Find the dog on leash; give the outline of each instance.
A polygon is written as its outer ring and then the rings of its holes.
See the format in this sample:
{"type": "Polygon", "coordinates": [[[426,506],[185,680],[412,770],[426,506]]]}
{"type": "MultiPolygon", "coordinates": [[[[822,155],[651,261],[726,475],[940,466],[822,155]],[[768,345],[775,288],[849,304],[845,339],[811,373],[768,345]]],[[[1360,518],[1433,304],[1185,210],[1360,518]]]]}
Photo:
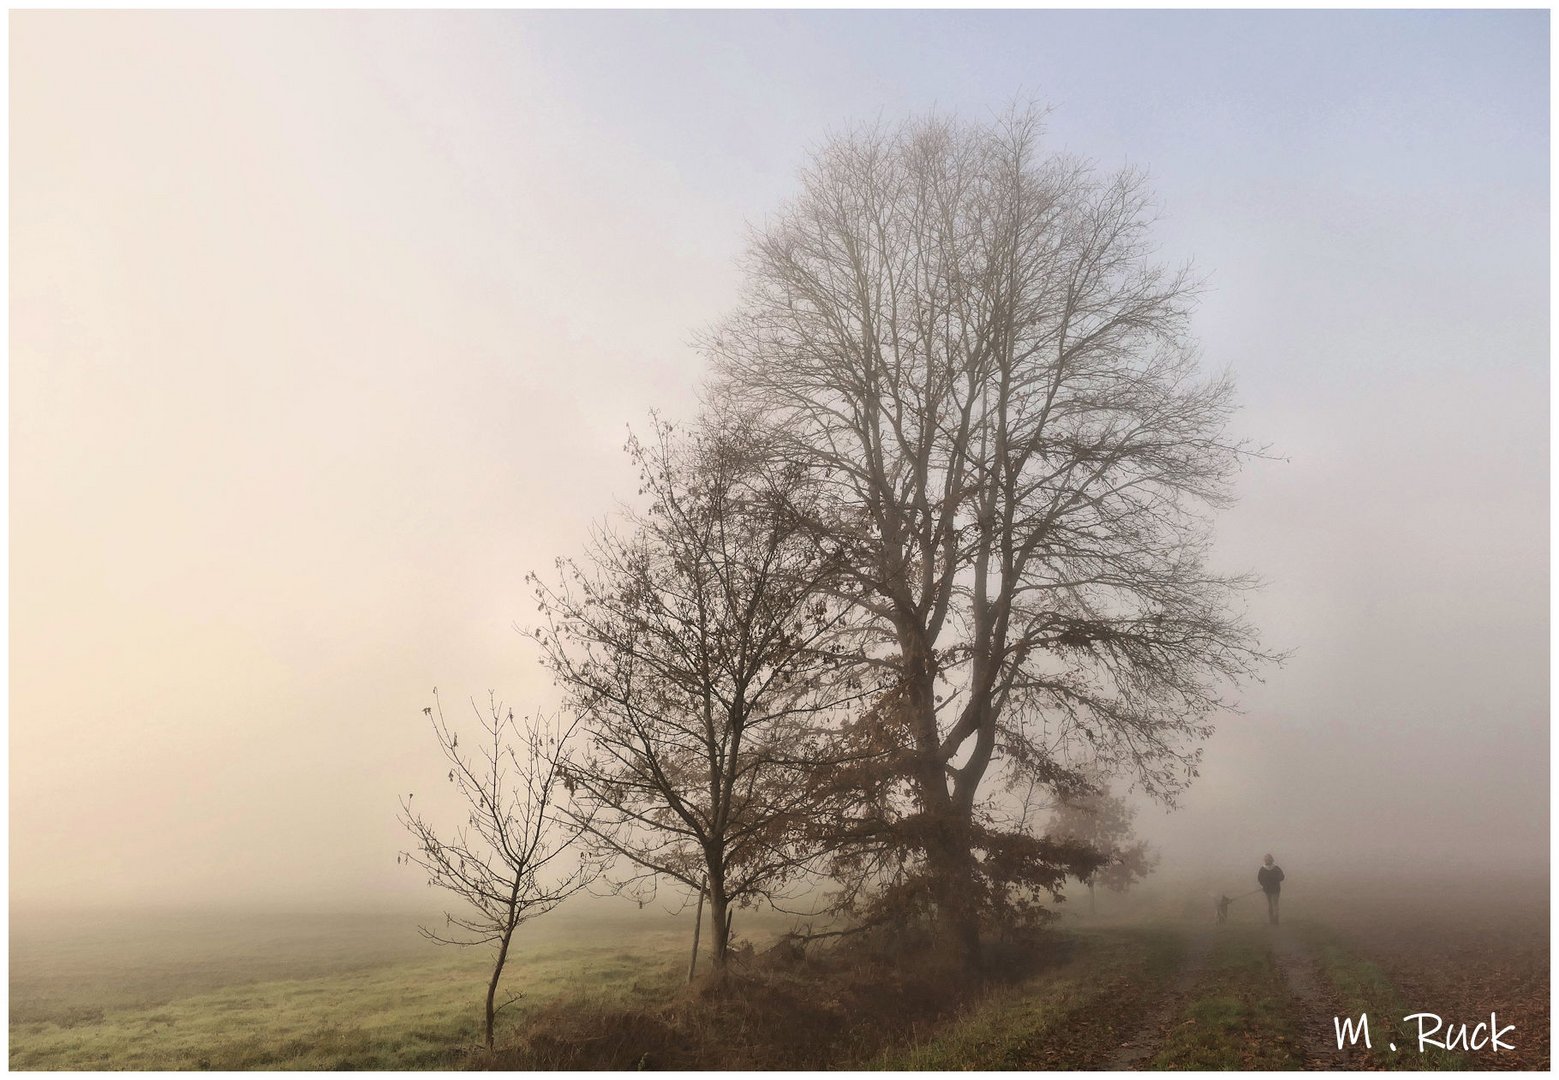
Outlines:
{"type": "Polygon", "coordinates": [[[1227,922],[1229,910],[1232,904],[1232,899],[1226,895],[1221,895],[1215,899],[1216,923],[1222,924],[1227,922]]]}

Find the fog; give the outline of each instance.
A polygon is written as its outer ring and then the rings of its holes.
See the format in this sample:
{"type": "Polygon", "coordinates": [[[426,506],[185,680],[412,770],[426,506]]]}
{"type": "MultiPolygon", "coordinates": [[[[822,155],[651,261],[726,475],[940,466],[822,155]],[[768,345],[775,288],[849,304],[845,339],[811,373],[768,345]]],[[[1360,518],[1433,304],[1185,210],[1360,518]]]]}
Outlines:
{"type": "Polygon", "coordinates": [[[1219,565],[1264,576],[1249,615],[1288,663],[1237,694],[1180,809],[1143,808],[1138,831],[1161,850],[1164,870],[1249,877],[1272,850],[1291,878],[1546,869],[1548,846],[1548,13],[1297,13],[19,13],[11,16],[10,877],[13,906],[229,904],[392,908],[429,902],[420,875],[398,864],[397,797],[434,798],[444,773],[421,712],[436,685],[449,706],[493,690],[522,711],[557,697],[515,624],[535,613],[524,575],[578,549],[590,525],[635,489],[622,441],[654,409],[689,416],[704,368],[688,341],[735,303],[743,232],[786,198],[807,152],[830,128],[940,109],[984,117],[1022,95],[1051,103],[1048,146],[1148,169],[1163,212],[1155,233],[1165,260],[1193,258],[1212,285],[1195,319],[1207,369],[1233,368],[1244,404],[1237,427],[1273,450],[1241,475],[1239,504],[1219,518],[1219,565]]]}

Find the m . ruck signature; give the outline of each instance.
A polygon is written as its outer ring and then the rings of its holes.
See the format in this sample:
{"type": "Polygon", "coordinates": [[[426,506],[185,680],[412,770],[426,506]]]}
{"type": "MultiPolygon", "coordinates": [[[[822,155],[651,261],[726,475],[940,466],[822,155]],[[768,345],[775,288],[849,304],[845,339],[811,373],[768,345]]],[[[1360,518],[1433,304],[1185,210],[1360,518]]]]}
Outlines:
{"type": "MultiPolygon", "coordinates": [[[[1449,1024],[1436,1014],[1420,1012],[1407,1015],[1402,1020],[1417,1024],[1417,1051],[1422,1054],[1430,1047],[1446,1050],[1495,1052],[1515,1050],[1514,1044],[1502,1040],[1514,1030],[1514,1025],[1499,1026],[1496,1013],[1491,1012],[1489,1022],[1449,1024]]],[[[1333,1017],[1338,1049],[1357,1045],[1361,1039],[1366,1048],[1372,1048],[1368,1013],[1361,1013],[1358,1018],[1333,1017]]],[[[1389,1050],[1398,1050],[1395,1043],[1388,1043],[1389,1050]]]]}

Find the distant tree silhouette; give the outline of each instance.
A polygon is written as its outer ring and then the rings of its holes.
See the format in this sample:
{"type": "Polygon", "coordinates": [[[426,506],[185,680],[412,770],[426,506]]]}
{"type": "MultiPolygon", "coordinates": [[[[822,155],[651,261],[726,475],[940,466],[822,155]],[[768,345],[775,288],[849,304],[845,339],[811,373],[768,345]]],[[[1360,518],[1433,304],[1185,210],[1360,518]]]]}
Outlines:
{"type": "Polygon", "coordinates": [[[573,725],[559,718],[519,718],[491,697],[485,713],[474,705],[482,735],[462,748],[458,731],[446,722],[435,690],[435,706],[424,709],[449,767],[447,778],[467,806],[466,822],[443,833],[413,809],[413,794],[402,799],[400,820],[415,842],[398,858],[427,872],[429,885],[451,892],[466,902],[468,910],[446,914],[446,929],[437,932],[421,926],[421,934],[436,942],[466,947],[492,945],[494,961],[485,996],[485,1045],[492,1050],[496,1013],[522,996],[517,994],[500,1005],[494,1003],[515,932],[522,923],[546,913],[594,880],[599,868],[573,845],[589,821],[564,812],[562,764],[573,725]]]}
{"type": "Polygon", "coordinates": [[[1146,842],[1135,839],[1132,823],[1134,813],[1124,798],[1112,796],[1107,789],[1075,795],[1063,800],[1054,811],[1047,832],[1056,839],[1077,844],[1096,853],[1102,861],[1096,868],[1078,876],[1087,887],[1091,912],[1095,910],[1095,885],[1101,885],[1115,892],[1123,892],[1152,872],[1159,860],[1146,842]]]}

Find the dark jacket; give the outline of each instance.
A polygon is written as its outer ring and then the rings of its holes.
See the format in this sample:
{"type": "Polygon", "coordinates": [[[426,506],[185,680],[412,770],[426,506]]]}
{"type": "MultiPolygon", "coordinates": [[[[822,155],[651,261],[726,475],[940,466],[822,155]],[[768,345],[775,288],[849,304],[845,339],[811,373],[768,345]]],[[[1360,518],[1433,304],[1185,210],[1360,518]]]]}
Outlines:
{"type": "Polygon", "coordinates": [[[1270,894],[1275,894],[1280,892],[1281,883],[1285,876],[1281,868],[1275,864],[1270,867],[1262,866],[1258,871],[1257,880],[1263,891],[1270,894]]]}

